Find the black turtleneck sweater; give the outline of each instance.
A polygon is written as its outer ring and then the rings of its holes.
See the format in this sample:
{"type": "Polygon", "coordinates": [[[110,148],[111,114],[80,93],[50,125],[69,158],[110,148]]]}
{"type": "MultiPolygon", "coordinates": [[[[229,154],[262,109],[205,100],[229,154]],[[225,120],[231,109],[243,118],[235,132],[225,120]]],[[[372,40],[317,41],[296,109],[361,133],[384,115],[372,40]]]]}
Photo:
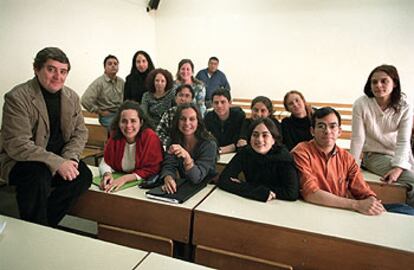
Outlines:
{"type": "Polygon", "coordinates": [[[47,151],[55,153],[56,155],[60,155],[65,143],[63,137],[61,129],[61,121],[60,123],[61,115],[61,90],[55,93],[51,93],[46,90],[41,86],[41,90],[46,104],[49,120],[50,129],[50,133],[48,143],[46,149],[47,151]]]}
{"type": "Polygon", "coordinates": [[[297,118],[292,115],[283,119],[281,125],[283,138],[283,142],[289,150],[289,151],[293,149],[299,142],[311,140],[313,137],[310,131],[311,124],[311,120],[307,117],[301,118],[297,118]]]}
{"type": "Polygon", "coordinates": [[[273,191],[276,195],[276,199],[293,201],[299,198],[299,177],[292,157],[285,146],[274,146],[267,154],[263,155],[256,152],[249,145],[239,151],[225,168],[221,174],[218,183],[219,187],[229,192],[248,198],[260,201],[267,201],[270,191],[273,191]],[[237,178],[242,171],[245,177],[245,181],[238,183],[230,180],[230,178],[237,178]]]}
{"type": "Polygon", "coordinates": [[[127,100],[133,100],[138,102],[141,103],[143,94],[147,91],[147,88],[145,82],[149,72],[148,68],[145,72],[141,73],[137,71],[135,71],[126,77],[126,81],[124,87],[124,101],[127,100]]]}

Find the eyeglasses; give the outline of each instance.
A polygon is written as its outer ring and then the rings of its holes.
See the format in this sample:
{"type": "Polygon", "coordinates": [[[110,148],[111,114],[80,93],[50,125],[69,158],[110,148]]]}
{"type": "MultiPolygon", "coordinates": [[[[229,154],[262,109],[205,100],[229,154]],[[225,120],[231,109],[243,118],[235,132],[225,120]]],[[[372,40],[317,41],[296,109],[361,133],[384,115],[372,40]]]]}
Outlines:
{"type": "Polygon", "coordinates": [[[322,123],[318,123],[315,125],[315,129],[320,130],[321,130],[325,131],[329,129],[334,131],[338,130],[339,126],[338,123],[331,123],[327,125],[328,124],[322,123]]]}

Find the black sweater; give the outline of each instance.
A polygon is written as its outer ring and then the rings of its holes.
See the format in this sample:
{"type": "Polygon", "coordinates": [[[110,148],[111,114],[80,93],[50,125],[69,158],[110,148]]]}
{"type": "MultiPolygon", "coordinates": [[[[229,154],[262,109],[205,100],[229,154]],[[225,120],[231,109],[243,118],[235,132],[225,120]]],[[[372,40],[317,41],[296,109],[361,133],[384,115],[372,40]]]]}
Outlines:
{"type": "Polygon", "coordinates": [[[231,107],[230,110],[229,117],[225,121],[221,121],[215,112],[213,111],[208,112],[205,117],[204,120],[207,130],[211,132],[217,140],[220,147],[225,146],[232,144],[236,144],[239,138],[240,134],[241,127],[244,119],[245,119],[245,113],[241,108],[237,107],[231,107]]]}
{"type": "Polygon", "coordinates": [[[124,87],[124,101],[127,100],[133,100],[138,102],[141,103],[143,94],[147,91],[146,85],[145,82],[147,76],[149,72],[148,68],[145,72],[141,73],[137,71],[135,71],[126,77],[126,81],[124,87]]]}
{"type": "Polygon", "coordinates": [[[292,115],[292,116],[284,118],[281,125],[282,127],[283,142],[289,150],[293,149],[299,142],[311,140],[313,137],[310,131],[311,123],[310,119],[307,117],[301,118],[297,118],[292,115]]]}
{"type": "Polygon", "coordinates": [[[263,155],[256,152],[249,145],[239,151],[226,167],[221,174],[217,185],[224,190],[248,198],[260,201],[267,201],[270,191],[275,193],[277,199],[293,201],[298,199],[299,195],[299,177],[292,157],[285,146],[274,146],[267,154],[263,155]],[[237,178],[240,172],[244,172],[245,180],[239,183],[230,180],[230,178],[237,178]]]}

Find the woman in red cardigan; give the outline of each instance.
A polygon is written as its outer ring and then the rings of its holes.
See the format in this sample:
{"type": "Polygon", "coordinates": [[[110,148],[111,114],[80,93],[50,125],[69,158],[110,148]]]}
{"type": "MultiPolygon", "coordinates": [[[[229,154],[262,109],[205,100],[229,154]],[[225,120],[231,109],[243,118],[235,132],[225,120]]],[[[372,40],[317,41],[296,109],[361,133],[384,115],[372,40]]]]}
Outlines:
{"type": "Polygon", "coordinates": [[[104,152],[104,157],[99,167],[102,178],[100,187],[106,192],[112,191],[116,191],[125,183],[144,178],[145,179],[159,173],[163,159],[162,147],[160,140],[154,131],[149,127],[142,110],[137,102],[133,101],[125,101],[118,110],[111,125],[111,135],[106,144],[104,152]],[[127,173],[118,179],[114,179],[112,175],[113,171],[127,173]]]}

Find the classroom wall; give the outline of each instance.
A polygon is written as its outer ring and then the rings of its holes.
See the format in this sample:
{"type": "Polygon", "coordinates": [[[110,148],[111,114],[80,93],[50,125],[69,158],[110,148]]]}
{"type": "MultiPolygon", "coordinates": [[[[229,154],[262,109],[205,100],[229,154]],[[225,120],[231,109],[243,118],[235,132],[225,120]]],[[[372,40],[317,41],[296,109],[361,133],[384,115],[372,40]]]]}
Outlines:
{"type": "Polygon", "coordinates": [[[0,0],[0,54],[2,62],[0,66],[0,103],[2,108],[4,100],[3,95],[15,85],[24,82],[33,77],[32,65],[35,54],[44,47],[51,46],[57,46],[64,50],[71,62],[72,68],[65,84],[76,90],[80,96],[94,79],[103,74],[103,60],[109,53],[117,56],[120,62],[120,68],[119,75],[124,78],[130,71],[133,55],[139,48],[147,51],[156,58],[155,41],[155,22],[152,14],[146,13],[147,0],[39,0],[0,0]]]}
{"type": "Polygon", "coordinates": [[[182,58],[190,58],[195,62],[196,70],[206,67],[208,58],[213,54],[221,58],[220,67],[227,75],[232,86],[233,96],[251,98],[260,94],[276,99],[281,99],[286,91],[292,89],[302,90],[308,100],[351,103],[354,99],[362,94],[362,88],[370,71],[379,64],[390,63],[398,66],[404,91],[410,94],[414,86],[414,57],[412,51],[414,43],[414,1],[406,0],[255,0],[238,1],[234,0],[161,0],[158,10],[146,13],[147,0],[41,0],[0,0],[0,54],[3,63],[0,67],[0,105],[3,105],[3,94],[19,83],[33,77],[32,64],[35,53],[45,46],[59,46],[68,54],[73,66],[66,83],[81,95],[89,84],[103,72],[102,59],[109,53],[117,55],[120,61],[120,76],[125,77],[129,72],[133,53],[140,48],[150,52],[156,65],[167,68],[175,75],[178,61],[182,58]]]}
{"type": "Polygon", "coordinates": [[[176,72],[178,60],[185,57],[193,59],[197,70],[205,67],[210,56],[215,54],[221,60],[220,68],[225,71],[232,86],[234,96],[251,98],[262,93],[276,99],[282,99],[286,91],[292,89],[302,90],[307,100],[352,103],[354,99],[362,94],[362,89],[369,73],[375,66],[385,63],[394,64],[399,68],[403,89],[407,92],[414,88],[414,59],[412,52],[414,43],[414,1],[368,0],[363,1],[323,0],[260,0],[248,1],[228,0],[224,1],[216,0],[205,1],[201,0],[177,0],[173,1],[162,1],[155,17],[156,26],[157,52],[160,64],[176,72]]]}

